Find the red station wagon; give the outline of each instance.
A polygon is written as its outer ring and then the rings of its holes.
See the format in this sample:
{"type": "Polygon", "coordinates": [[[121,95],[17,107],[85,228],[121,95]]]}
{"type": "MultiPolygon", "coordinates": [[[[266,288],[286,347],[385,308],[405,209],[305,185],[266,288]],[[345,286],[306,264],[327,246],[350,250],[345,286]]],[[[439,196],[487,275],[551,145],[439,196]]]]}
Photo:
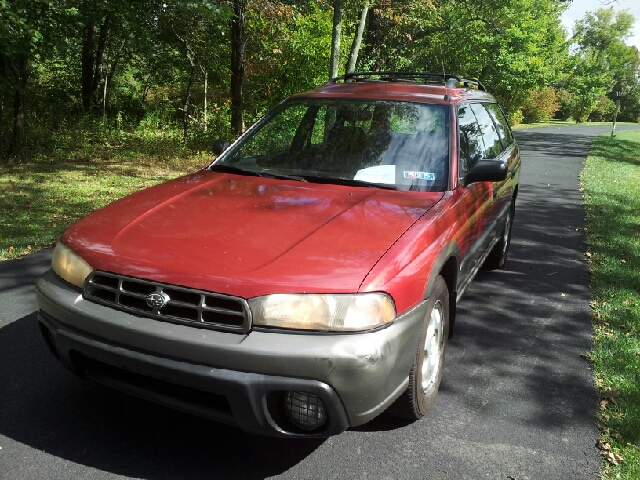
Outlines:
{"type": "Polygon", "coordinates": [[[326,437],[367,422],[384,411],[417,420],[434,404],[442,375],[446,343],[453,330],[457,301],[481,267],[502,268],[508,252],[521,163],[517,146],[502,111],[480,82],[449,75],[397,72],[368,72],[345,75],[313,90],[287,98],[227,148],[208,168],[125,197],[75,223],[63,236],[53,252],[52,268],[37,281],[38,321],[47,344],[65,367],[83,378],[254,433],[290,437],[326,437]]]}

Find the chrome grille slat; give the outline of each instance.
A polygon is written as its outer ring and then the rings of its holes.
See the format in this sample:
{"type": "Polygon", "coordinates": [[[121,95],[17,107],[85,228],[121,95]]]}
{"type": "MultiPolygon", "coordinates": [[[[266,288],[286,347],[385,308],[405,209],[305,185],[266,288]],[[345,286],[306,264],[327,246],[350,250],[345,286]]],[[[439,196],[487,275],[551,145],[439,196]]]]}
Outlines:
{"type": "Polygon", "coordinates": [[[248,305],[244,299],[211,292],[198,290],[100,271],[95,271],[90,274],[85,283],[83,295],[85,299],[120,310],[146,317],[168,322],[215,330],[242,333],[248,332],[251,326],[251,317],[248,305]],[[149,306],[146,302],[149,293],[141,293],[142,291],[164,294],[170,296],[166,304],[159,308],[149,306]],[[220,305],[208,306],[207,299],[220,305]],[[169,293],[180,299],[172,299],[169,293]],[[127,288],[122,287],[125,283],[127,288]]]}

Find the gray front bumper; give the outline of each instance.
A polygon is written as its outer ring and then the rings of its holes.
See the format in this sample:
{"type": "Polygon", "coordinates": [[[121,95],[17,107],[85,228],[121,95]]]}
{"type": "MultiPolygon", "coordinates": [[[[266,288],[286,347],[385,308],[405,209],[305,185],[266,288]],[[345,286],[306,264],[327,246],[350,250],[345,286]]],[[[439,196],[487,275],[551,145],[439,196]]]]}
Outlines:
{"type": "Polygon", "coordinates": [[[212,331],[140,317],[89,302],[49,270],[37,281],[36,288],[40,322],[61,362],[72,371],[96,381],[163,404],[238,426],[247,432],[289,436],[327,436],[339,433],[348,427],[366,423],[387,408],[406,388],[408,375],[416,353],[426,306],[424,302],[399,318],[386,328],[360,334],[322,334],[257,330],[245,335],[212,331]],[[278,412],[281,396],[288,390],[305,391],[318,395],[326,405],[329,421],[325,428],[310,435],[290,427],[278,412]],[[165,385],[180,385],[190,391],[207,392],[218,396],[209,402],[222,407],[215,408],[168,394],[165,385]],[[125,375],[112,375],[116,371],[125,375]]]}

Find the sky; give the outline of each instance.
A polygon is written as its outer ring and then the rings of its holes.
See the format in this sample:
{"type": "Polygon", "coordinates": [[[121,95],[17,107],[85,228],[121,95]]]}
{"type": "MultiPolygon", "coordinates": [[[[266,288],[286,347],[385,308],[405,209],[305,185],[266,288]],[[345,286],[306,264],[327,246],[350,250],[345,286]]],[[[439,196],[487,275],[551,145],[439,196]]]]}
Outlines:
{"type": "Polygon", "coordinates": [[[626,10],[635,17],[635,24],[631,36],[626,42],[627,45],[635,45],[640,51],[640,0],[573,0],[567,10],[562,16],[562,23],[570,34],[575,21],[583,18],[586,12],[594,12],[600,8],[606,8],[613,7],[615,11],[626,10]]]}

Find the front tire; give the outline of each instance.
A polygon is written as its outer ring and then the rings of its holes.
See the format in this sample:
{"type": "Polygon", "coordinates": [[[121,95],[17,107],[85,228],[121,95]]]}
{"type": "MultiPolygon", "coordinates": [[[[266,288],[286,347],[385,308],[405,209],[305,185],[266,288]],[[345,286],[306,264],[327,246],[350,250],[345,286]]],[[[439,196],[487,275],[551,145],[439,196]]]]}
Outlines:
{"type": "Polygon", "coordinates": [[[417,420],[423,417],[435,403],[442,376],[444,361],[445,350],[449,329],[449,294],[447,286],[442,276],[437,276],[433,291],[428,301],[428,305],[423,327],[421,340],[409,376],[409,383],[406,390],[388,410],[392,415],[411,420],[417,420]]]}

